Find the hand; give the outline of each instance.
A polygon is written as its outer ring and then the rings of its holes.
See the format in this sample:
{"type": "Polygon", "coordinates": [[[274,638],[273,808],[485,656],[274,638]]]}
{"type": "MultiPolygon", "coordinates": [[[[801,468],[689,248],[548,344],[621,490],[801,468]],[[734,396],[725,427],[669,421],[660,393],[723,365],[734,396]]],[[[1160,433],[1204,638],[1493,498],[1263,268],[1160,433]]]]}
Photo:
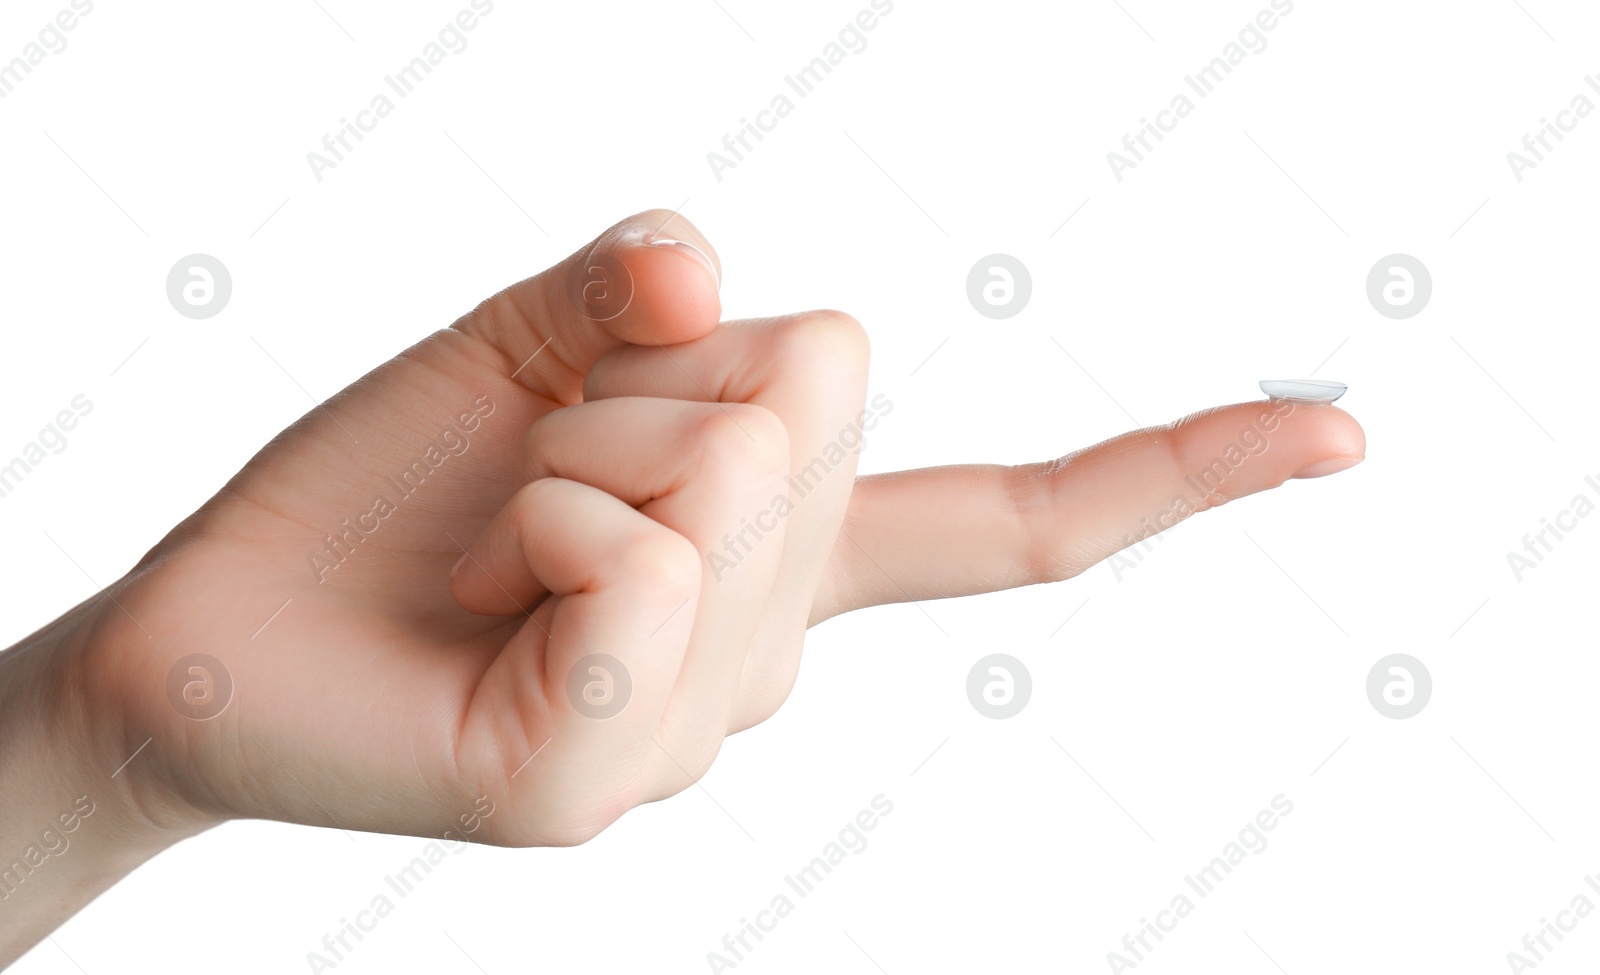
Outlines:
{"type": "Polygon", "coordinates": [[[1035,466],[946,468],[855,479],[855,445],[893,404],[866,396],[867,340],[852,318],[830,311],[721,326],[715,251],[684,221],[655,211],[622,222],[562,264],[502,292],[317,408],[269,444],[209,503],[175,529],[125,579],[3,659],[48,689],[34,696],[89,769],[122,764],[117,818],[174,839],[236,816],[435,836],[449,829],[474,840],[511,845],[581,843],[633,806],[683,790],[708,768],[724,736],[769,717],[791,690],[806,626],[872,604],[968,594],[1070,577],[1152,531],[1228,500],[1351,464],[1365,453],[1360,426],[1335,407],[1250,403],[1210,410],[1035,466]]]}

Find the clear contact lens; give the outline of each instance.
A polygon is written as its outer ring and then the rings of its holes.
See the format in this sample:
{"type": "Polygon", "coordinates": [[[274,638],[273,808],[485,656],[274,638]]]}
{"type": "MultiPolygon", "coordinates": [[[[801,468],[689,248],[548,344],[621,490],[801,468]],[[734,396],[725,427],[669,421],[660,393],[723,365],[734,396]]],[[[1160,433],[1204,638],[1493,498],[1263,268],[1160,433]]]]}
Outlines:
{"type": "Polygon", "coordinates": [[[1269,398],[1296,402],[1326,404],[1338,400],[1347,390],[1347,385],[1342,383],[1312,380],[1263,380],[1258,383],[1260,388],[1269,398]]]}

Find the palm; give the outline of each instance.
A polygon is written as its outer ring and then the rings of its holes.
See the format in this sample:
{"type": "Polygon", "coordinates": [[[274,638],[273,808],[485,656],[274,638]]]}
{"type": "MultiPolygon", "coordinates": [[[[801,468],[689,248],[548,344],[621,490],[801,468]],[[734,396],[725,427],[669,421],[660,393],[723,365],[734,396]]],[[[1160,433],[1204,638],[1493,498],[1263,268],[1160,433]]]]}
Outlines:
{"type": "Polygon", "coordinates": [[[529,392],[496,371],[494,353],[463,334],[447,330],[382,367],[278,437],[157,551],[163,558],[120,600],[143,630],[155,636],[161,652],[125,660],[146,673],[116,683],[126,687],[163,687],[167,674],[147,672],[195,652],[222,660],[236,691],[228,710],[218,717],[227,740],[220,744],[176,713],[164,696],[145,695],[134,719],[161,741],[204,743],[204,747],[154,749],[174,762],[214,764],[195,800],[240,814],[381,831],[438,832],[482,794],[507,795],[506,779],[548,738],[531,703],[545,688],[485,679],[502,649],[528,620],[484,617],[461,610],[449,594],[449,568],[518,485],[518,443],[529,425],[559,405],[529,392]],[[225,607],[214,622],[166,618],[176,592],[191,606],[225,607]],[[476,407],[480,418],[470,433],[458,421],[476,407]]]}

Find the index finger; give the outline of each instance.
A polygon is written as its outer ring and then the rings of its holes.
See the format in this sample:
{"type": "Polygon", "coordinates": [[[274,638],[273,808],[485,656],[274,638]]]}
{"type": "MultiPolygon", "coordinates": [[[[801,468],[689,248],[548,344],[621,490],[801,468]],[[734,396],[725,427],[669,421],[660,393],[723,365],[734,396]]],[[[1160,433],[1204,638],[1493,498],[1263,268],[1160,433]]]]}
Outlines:
{"type": "Polygon", "coordinates": [[[868,605],[968,595],[1069,578],[1123,549],[1199,513],[1238,498],[1277,487],[1290,479],[1328,475],[1357,464],[1365,455],[1365,432],[1351,416],[1337,407],[1270,400],[1209,409],[1164,426],[1130,432],[1052,461],[1014,467],[973,465],[927,469],[860,478],[812,622],[868,605]]]}

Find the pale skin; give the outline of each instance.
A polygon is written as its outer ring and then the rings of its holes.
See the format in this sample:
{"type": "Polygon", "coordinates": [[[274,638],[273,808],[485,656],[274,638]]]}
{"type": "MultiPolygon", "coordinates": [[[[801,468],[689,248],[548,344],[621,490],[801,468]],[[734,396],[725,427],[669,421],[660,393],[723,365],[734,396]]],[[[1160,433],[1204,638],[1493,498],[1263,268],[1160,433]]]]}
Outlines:
{"type": "Polygon", "coordinates": [[[1361,426],[1335,406],[1299,406],[1274,422],[1269,445],[1204,498],[1187,482],[1272,409],[1264,401],[1216,408],[1035,465],[954,467],[855,478],[853,452],[818,479],[814,459],[839,455],[839,438],[868,411],[866,331],[838,311],[721,324],[715,250],[685,219],[654,210],[623,221],[560,265],[507,289],[346,389],[275,438],[203,508],[172,530],[123,578],[0,656],[0,871],[86,796],[94,807],[71,831],[71,850],[0,886],[0,966],[14,960],[117,880],[166,847],[233,818],[262,818],[326,827],[439,837],[490,798],[494,814],[473,821],[470,840],[508,846],[581,844],[635,806],[679,793],[707,771],[725,737],[769,718],[791,691],[807,627],[839,614],[886,602],[945,598],[1070,578],[1149,531],[1228,500],[1350,467],[1366,452],[1361,426]],[[174,663],[194,653],[221,660],[235,689],[225,711],[204,721],[179,712],[166,690],[174,663]],[[588,654],[608,654],[626,669],[632,692],[619,714],[596,718],[569,695],[569,672],[588,654]],[[453,422],[466,435],[404,499],[389,483],[453,422]],[[608,258],[625,265],[631,284],[584,289],[608,258]],[[327,537],[362,519],[364,540],[329,550],[327,537]],[[395,511],[371,514],[378,494],[396,499],[395,511]],[[812,469],[803,498],[787,479],[812,469]],[[793,509],[767,515],[780,495],[793,509]]]}

